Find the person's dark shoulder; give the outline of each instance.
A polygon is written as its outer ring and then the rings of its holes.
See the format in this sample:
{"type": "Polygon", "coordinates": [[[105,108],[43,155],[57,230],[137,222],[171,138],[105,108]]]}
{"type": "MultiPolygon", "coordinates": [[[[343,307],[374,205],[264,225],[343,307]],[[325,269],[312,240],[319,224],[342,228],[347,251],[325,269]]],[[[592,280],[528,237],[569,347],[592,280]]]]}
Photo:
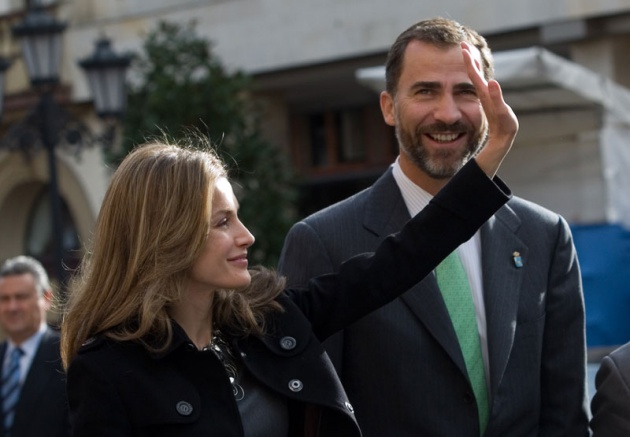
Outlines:
{"type": "Polygon", "coordinates": [[[509,221],[511,219],[510,215],[515,216],[518,227],[522,230],[534,230],[539,231],[546,229],[553,234],[557,232],[559,228],[569,228],[566,220],[559,214],[545,207],[533,202],[514,195],[502,208],[495,216],[500,220],[505,220],[509,221]]]}
{"type": "Polygon", "coordinates": [[[560,218],[561,218],[559,214],[543,206],[536,203],[514,195],[507,203],[507,207],[511,208],[519,217],[527,219],[535,219],[541,222],[544,222],[556,225],[560,218]]]}
{"type": "Polygon", "coordinates": [[[61,340],[60,331],[55,327],[49,326],[43,333],[38,350],[40,352],[41,356],[48,360],[49,358],[54,356],[57,357],[60,355],[60,346],[61,340]]]}
{"type": "Polygon", "coordinates": [[[55,341],[59,342],[61,336],[59,328],[55,326],[48,325],[47,328],[48,328],[45,332],[43,338],[50,341],[55,341]]]}
{"type": "Polygon", "coordinates": [[[372,187],[369,187],[353,195],[334,204],[328,206],[310,215],[304,219],[302,221],[312,226],[319,226],[324,224],[337,222],[340,220],[348,220],[352,217],[361,215],[365,202],[371,191],[372,187]]]}
{"type": "Polygon", "coordinates": [[[559,245],[563,246],[571,243],[573,239],[571,229],[567,221],[559,214],[545,207],[519,197],[515,196],[495,214],[496,219],[502,222],[529,246],[531,250],[539,250],[543,253],[550,253],[558,249],[559,245]]]}
{"type": "Polygon", "coordinates": [[[394,199],[401,198],[399,189],[393,177],[391,168],[384,173],[370,186],[362,190],[347,198],[335,203],[312,214],[301,221],[315,228],[322,226],[325,227],[332,225],[342,223],[354,223],[362,218],[375,204],[379,207],[389,204],[394,199]]]}
{"type": "Polygon", "coordinates": [[[116,366],[125,363],[135,363],[146,360],[148,355],[145,349],[139,342],[127,341],[116,341],[100,334],[89,338],[83,343],[77,352],[75,359],[85,362],[99,363],[106,367],[111,366],[114,362],[116,366]]]}
{"type": "Polygon", "coordinates": [[[83,355],[93,353],[97,353],[105,347],[107,340],[104,335],[96,335],[89,338],[82,344],[77,353],[79,355],[83,355]]]}
{"type": "Polygon", "coordinates": [[[630,342],[629,342],[612,351],[608,356],[615,364],[619,370],[626,378],[630,379],[630,342]]]}

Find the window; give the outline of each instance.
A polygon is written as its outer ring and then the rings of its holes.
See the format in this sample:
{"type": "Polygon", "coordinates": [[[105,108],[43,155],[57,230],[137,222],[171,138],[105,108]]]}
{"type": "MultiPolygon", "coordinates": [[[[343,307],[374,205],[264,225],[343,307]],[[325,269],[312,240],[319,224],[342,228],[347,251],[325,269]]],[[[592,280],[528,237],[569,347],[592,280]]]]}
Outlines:
{"type": "MultiPolygon", "coordinates": [[[[40,260],[46,269],[50,277],[57,280],[57,268],[52,225],[50,193],[47,187],[36,199],[31,210],[26,235],[26,254],[40,260]]],[[[65,200],[61,199],[61,236],[63,256],[63,266],[72,270],[78,267],[80,260],[80,243],[77,231],[65,200]]]]}
{"type": "Polygon", "coordinates": [[[341,163],[362,161],[366,159],[366,142],[364,136],[363,124],[361,111],[355,110],[353,111],[344,111],[336,114],[336,124],[339,134],[339,146],[337,150],[337,161],[341,163]]]}
{"type": "Polygon", "coordinates": [[[292,141],[291,145],[292,161],[300,180],[300,190],[299,215],[305,215],[351,195],[373,183],[394,160],[397,154],[397,148],[393,129],[384,123],[379,107],[374,105],[360,107],[344,108],[292,115],[292,141]]]}
{"type": "Polygon", "coordinates": [[[366,157],[366,145],[363,128],[362,111],[358,109],[351,110],[331,111],[309,115],[310,163],[312,167],[326,167],[340,164],[363,161],[366,157]]]}

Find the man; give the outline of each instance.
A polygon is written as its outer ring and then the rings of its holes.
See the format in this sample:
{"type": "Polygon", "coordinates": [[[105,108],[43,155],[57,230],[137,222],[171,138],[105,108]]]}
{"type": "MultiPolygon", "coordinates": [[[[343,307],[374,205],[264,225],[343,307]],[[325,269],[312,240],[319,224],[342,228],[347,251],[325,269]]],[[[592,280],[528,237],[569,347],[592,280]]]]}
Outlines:
{"type": "MultiPolygon", "coordinates": [[[[588,434],[584,312],[579,266],[568,225],[560,216],[516,196],[456,252],[465,272],[463,282],[456,287],[469,300],[467,321],[460,317],[446,286],[437,285],[441,275],[428,277],[397,300],[352,325],[327,349],[338,369],[365,437],[450,436],[579,436],[588,434]],[[459,328],[473,322],[472,329],[459,328]]],[[[493,62],[486,41],[474,31],[453,21],[439,18],[419,22],[401,34],[390,50],[386,65],[386,91],[381,93],[380,102],[385,122],[395,128],[400,155],[393,165],[373,186],[294,225],[286,239],[279,266],[291,286],[302,286],[309,278],[338,269],[341,262],[358,253],[372,250],[384,237],[398,230],[412,215],[416,214],[487,141],[489,113],[483,113],[478,92],[466,72],[460,42],[469,42],[486,79],[493,77],[493,62]]],[[[465,302],[459,296],[454,303],[465,302]]]]}
{"type": "Polygon", "coordinates": [[[591,403],[593,416],[590,424],[594,437],[613,437],[630,435],[630,343],[626,343],[603,358],[595,379],[596,391],[591,403]]]}
{"type": "Polygon", "coordinates": [[[0,436],[23,437],[62,437],[70,435],[69,421],[65,388],[65,377],[61,363],[59,348],[59,333],[46,325],[46,313],[52,302],[53,296],[46,272],[37,260],[23,255],[7,260],[0,268],[0,327],[8,338],[0,346],[0,363],[2,363],[1,395],[2,409],[2,423],[0,427],[0,436]]]}

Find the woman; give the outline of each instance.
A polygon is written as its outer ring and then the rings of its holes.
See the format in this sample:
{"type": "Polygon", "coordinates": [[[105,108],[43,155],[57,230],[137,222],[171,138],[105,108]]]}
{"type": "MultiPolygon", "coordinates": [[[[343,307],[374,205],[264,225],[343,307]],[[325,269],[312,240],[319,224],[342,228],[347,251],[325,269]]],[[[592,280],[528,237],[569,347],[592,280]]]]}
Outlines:
{"type": "Polygon", "coordinates": [[[359,257],[346,263],[340,274],[316,279],[308,291],[282,290],[282,281],[263,269],[254,273],[250,283],[246,252],[255,240],[237,217],[238,206],[220,161],[211,153],[155,143],[135,150],[120,166],[105,197],[98,220],[93,250],[73,291],[63,326],[63,357],[68,369],[68,393],[75,436],[148,435],[299,436],[313,409],[304,407],[309,404],[325,409],[322,422],[341,435],[358,435],[351,407],[318,341],[400,294],[424,277],[444,256],[469,236],[508,198],[473,164],[442,194],[396,238],[388,239],[375,255],[359,257]],[[453,193],[465,196],[468,191],[471,199],[485,198],[483,207],[453,201],[453,193]]]}
{"type": "MultiPolygon", "coordinates": [[[[222,164],[212,152],[174,145],[150,144],[132,151],[115,173],[99,213],[92,248],[73,287],[62,329],[62,356],[68,371],[68,394],[74,436],[360,436],[352,408],[319,341],[398,296],[430,272],[450,252],[467,239],[510,197],[506,187],[491,180],[511,145],[517,124],[493,128],[495,118],[490,121],[491,138],[484,152],[465,166],[434,200],[397,235],[387,238],[375,253],[358,256],[345,263],[338,274],[313,279],[308,290],[283,290],[283,280],[263,269],[248,271],[247,252],[255,239],[237,217],[238,205],[222,164]]],[[[497,93],[480,99],[501,109],[499,119],[514,117],[497,93]]]]}

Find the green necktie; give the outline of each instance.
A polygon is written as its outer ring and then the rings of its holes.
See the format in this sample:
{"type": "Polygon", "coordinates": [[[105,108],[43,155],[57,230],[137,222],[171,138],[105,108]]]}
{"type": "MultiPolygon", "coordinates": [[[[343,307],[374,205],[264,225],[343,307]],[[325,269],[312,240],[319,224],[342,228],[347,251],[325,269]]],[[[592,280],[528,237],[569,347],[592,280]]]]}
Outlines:
{"type": "Polygon", "coordinates": [[[476,398],[480,425],[480,436],[484,433],[488,419],[488,397],[485,372],[477,326],[476,314],[468,279],[460,259],[455,250],[437,266],[436,271],[437,281],[457,335],[464,359],[469,378],[476,398]]]}

